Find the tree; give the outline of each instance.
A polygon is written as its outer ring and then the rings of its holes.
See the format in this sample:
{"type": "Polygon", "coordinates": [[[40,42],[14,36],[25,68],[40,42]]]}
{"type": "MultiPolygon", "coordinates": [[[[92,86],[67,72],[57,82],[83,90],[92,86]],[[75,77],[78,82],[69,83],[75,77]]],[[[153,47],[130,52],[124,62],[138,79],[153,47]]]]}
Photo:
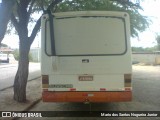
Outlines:
{"type": "Polygon", "coordinates": [[[99,10],[116,11],[121,11],[128,12],[130,14],[131,32],[131,36],[134,37],[138,37],[138,33],[141,32],[143,32],[147,27],[148,29],[150,21],[148,17],[144,16],[143,16],[138,12],[141,10],[143,10],[140,5],[139,2],[134,4],[128,0],[65,0],[65,2],[63,2],[56,6],[55,12],[64,11],[71,11],[88,10],[99,10]]]}
{"type": "Polygon", "coordinates": [[[0,45],[2,40],[3,40],[7,27],[8,22],[9,22],[12,11],[13,8],[16,0],[2,0],[2,3],[0,3],[0,27],[1,25],[0,32],[0,45]]]}
{"type": "Polygon", "coordinates": [[[141,16],[138,11],[139,8],[140,10],[140,6],[131,2],[127,1],[129,0],[124,1],[120,0],[121,1],[115,0],[15,0],[16,2],[14,8],[11,13],[10,17],[11,21],[14,26],[17,33],[19,37],[20,44],[19,49],[19,56],[18,69],[15,77],[14,84],[14,100],[18,101],[19,102],[25,102],[26,100],[26,88],[28,76],[29,56],[28,58],[30,47],[36,35],[40,28],[40,17],[37,21],[36,19],[35,25],[32,30],[31,34],[29,34],[28,25],[29,23],[33,21],[32,17],[31,16],[32,14],[38,11],[42,11],[42,13],[47,13],[51,10],[54,12],[62,11],[77,10],[108,10],[125,11],[129,12],[131,16],[136,16],[137,19],[138,17],[138,23],[135,19],[131,19],[131,20],[136,22],[132,22],[131,28],[133,28],[132,35],[136,37],[136,32],[133,32],[135,28],[135,31],[140,31],[145,30],[146,26],[148,23],[145,17],[141,16]],[[62,4],[57,4],[60,3],[62,4]],[[48,9],[43,9],[46,8],[48,9]],[[133,25],[136,24],[138,25],[133,25]]]}
{"type": "MultiPolygon", "coordinates": [[[[20,43],[19,50],[19,56],[18,69],[15,77],[14,84],[14,100],[18,101],[19,102],[25,102],[26,100],[26,88],[28,76],[29,57],[28,54],[29,56],[30,47],[32,43],[36,36],[36,35],[40,28],[40,17],[37,21],[34,27],[30,36],[29,37],[28,25],[30,21],[31,15],[35,10],[36,6],[38,3],[36,5],[36,0],[17,0],[16,4],[16,8],[14,12],[12,12],[11,16],[11,20],[18,34],[20,43]]],[[[53,7],[57,4],[63,0],[54,0],[48,7],[47,11],[49,11],[51,7],[53,7]]],[[[44,11],[43,6],[43,4],[41,2],[41,6],[44,11]]]]}

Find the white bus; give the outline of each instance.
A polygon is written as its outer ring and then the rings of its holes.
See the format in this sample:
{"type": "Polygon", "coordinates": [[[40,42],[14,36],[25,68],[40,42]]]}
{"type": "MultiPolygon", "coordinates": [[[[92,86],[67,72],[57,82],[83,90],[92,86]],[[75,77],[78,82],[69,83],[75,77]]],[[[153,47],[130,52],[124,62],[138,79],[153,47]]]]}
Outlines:
{"type": "Polygon", "coordinates": [[[42,81],[42,98],[44,102],[111,102],[132,101],[132,93],[131,76],[132,72],[131,61],[130,33],[130,24],[129,15],[124,12],[98,11],[81,11],[77,12],[65,12],[50,14],[46,14],[42,16],[42,24],[41,59],[42,81]]]}

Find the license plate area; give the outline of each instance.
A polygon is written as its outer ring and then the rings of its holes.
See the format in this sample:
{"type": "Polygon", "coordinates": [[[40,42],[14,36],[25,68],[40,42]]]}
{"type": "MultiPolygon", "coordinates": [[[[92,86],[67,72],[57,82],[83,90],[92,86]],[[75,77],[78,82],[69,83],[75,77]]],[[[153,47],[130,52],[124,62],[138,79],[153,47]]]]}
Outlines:
{"type": "Polygon", "coordinates": [[[93,76],[91,75],[83,75],[78,77],[79,81],[93,81],[93,76]]]}

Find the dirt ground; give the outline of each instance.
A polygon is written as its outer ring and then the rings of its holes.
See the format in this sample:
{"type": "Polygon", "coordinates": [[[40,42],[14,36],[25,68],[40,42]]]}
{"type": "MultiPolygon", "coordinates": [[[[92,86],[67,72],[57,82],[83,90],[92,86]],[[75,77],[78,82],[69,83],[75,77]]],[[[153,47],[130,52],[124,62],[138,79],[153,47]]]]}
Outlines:
{"type": "MultiPolygon", "coordinates": [[[[25,103],[19,103],[13,100],[13,87],[6,89],[2,91],[0,91],[0,111],[28,111],[32,105],[34,105],[41,97],[41,78],[34,80],[28,82],[27,87],[27,102],[25,103]]],[[[11,118],[0,118],[0,120],[11,120],[11,118]]]]}
{"type": "MultiPolygon", "coordinates": [[[[160,109],[160,92],[159,94],[160,88],[160,66],[146,66],[134,65],[133,68],[133,81],[132,79],[133,85],[133,101],[130,103],[121,103],[97,104],[93,104],[93,111],[94,109],[101,110],[108,110],[112,111],[113,110],[126,111],[130,110],[132,111],[136,110],[145,111],[143,110],[150,111],[159,111],[160,109]]],[[[37,105],[30,109],[30,106],[36,101],[40,99],[41,97],[41,80],[39,77],[39,79],[28,82],[27,89],[27,97],[28,101],[25,103],[18,103],[13,100],[13,88],[5,89],[7,90],[0,91],[0,111],[24,111],[29,109],[32,111],[32,110],[36,111],[43,110],[45,111],[45,109],[49,110],[53,110],[53,111],[58,108],[58,110],[68,110],[68,109],[72,110],[83,109],[83,106],[86,110],[86,105],[79,104],[59,103],[52,103],[48,104],[41,102],[37,104],[37,105]]],[[[154,118],[151,120],[156,120],[160,119],[160,118],[154,118]]],[[[0,120],[8,120],[10,119],[5,119],[0,118],[0,120]]],[[[146,118],[144,119],[139,119],[142,120],[146,120],[146,118]]],[[[123,118],[122,118],[118,120],[123,120],[123,118]]],[[[20,118],[23,119],[27,119],[25,118],[20,118]]],[[[88,119],[89,118],[85,119],[88,120],[88,119]]],[[[127,120],[127,118],[124,119],[127,120]]],[[[149,117],[148,120],[150,119],[149,117]]]]}
{"type": "MultiPolygon", "coordinates": [[[[132,67],[133,71],[132,69],[133,73],[137,73],[135,74],[138,75],[138,76],[143,78],[147,75],[145,74],[149,75],[148,74],[152,76],[152,77],[157,79],[160,80],[159,76],[160,78],[160,65],[154,66],[147,66],[137,65],[133,65],[132,67]]],[[[135,75],[134,77],[136,77],[135,75]]]]}

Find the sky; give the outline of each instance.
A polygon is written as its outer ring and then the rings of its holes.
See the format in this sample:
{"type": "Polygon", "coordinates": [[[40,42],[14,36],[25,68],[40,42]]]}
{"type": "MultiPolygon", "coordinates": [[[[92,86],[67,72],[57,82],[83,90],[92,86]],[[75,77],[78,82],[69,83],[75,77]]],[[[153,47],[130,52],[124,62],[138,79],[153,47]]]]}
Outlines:
{"type": "MultiPolygon", "coordinates": [[[[141,2],[141,5],[144,11],[141,11],[142,14],[149,17],[152,21],[152,23],[149,28],[145,31],[141,33],[139,33],[139,37],[137,38],[131,38],[131,46],[138,47],[144,47],[144,48],[148,47],[152,47],[156,45],[156,41],[155,40],[156,34],[160,34],[160,13],[159,15],[160,7],[160,0],[143,0],[143,2],[141,2]]],[[[19,44],[18,36],[13,33],[11,33],[11,35],[6,34],[4,40],[1,42],[6,44],[12,48],[18,48],[19,44]]],[[[35,39],[31,47],[33,48],[41,46],[40,45],[40,41],[41,37],[40,32],[35,39]]],[[[35,15],[38,16],[40,15],[35,15]]]]}
{"type": "Polygon", "coordinates": [[[150,18],[152,21],[152,23],[147,30],[139,34],[139,38],[131,38],[131,45],[135,47],[142,47],[146,48],[147,47],[151,47],[156,45],[156,43],[155,39],[157,34],[160,34],[160,13],[159,15],[160,7],[160,0],[144,0],[144,2],[141,2],[141,6],[142,6],[144,11],[140,12],[144,15],[150,17],[150,18]]]}

